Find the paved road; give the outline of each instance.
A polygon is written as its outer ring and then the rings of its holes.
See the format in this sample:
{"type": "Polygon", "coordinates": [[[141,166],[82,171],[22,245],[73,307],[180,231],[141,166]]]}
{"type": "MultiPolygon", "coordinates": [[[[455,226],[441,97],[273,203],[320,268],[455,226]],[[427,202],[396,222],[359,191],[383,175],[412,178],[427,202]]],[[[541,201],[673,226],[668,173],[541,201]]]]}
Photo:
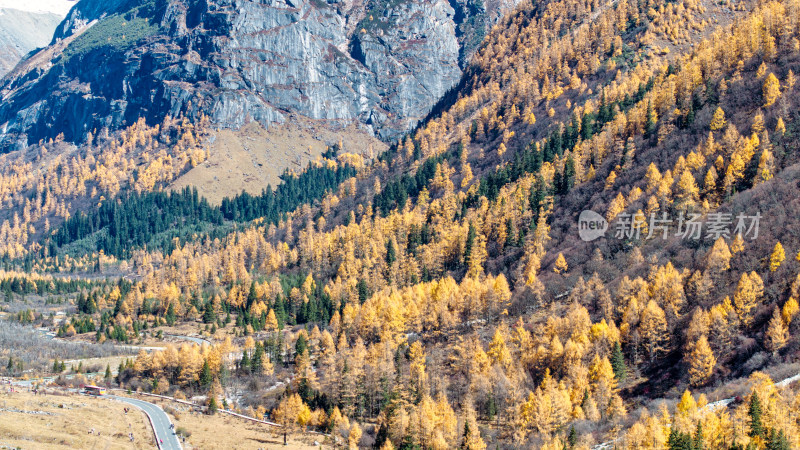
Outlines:
{"type": "MultiPolygon", "coordinates": [[[[55,381],[59,376],[48,376],[50,377],[45,377],[26,380],[13,381],[12,384],[28,388],[32,388],[34,385],[39,384],[46,385],[55,381]]],[[[82,375],[88,379],[93,377],[100,376],[104,376],[104,372],[91,372],[89,373],[83,373],[79,374],[82,375]]],[[[77,374],[67,374],[63,375],[59,375],[66,379],[71,379],[75,378],[77,374]]]]}
{"type": "Polygon", "coordinates": [[[205,339],[201,338],[188,336],[176,335],[165,334],[164,337],[171,337],[180,340],[184,340],[192,342],[202,346],[204,344],[212,345],[211,344],[211,342],[205,339]]]}
{"type": "Polygon", "coordinates": [[[170,427],[171,423],[166,413],[159,407],[151,403],[140,400],[124,397],[109,395],[108,397],[134,406],[144,411],[150,418],[153,424],[157,438],[159,441],[159,448],[166,450],[181,450],[182,448],[178,439],[170,427]]]}

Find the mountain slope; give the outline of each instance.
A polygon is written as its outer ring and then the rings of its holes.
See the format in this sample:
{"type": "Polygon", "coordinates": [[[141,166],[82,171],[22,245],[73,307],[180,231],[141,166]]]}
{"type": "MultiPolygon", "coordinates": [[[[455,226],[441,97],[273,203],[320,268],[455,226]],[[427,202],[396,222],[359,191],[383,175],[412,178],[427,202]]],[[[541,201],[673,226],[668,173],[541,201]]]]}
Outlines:
{"type": "Polygon", "coordinates": [[[38,13],[6,8],[0,2],[0,78],[8,72],[24,57],[33,50],[46,46],[50,41],[56,27],[61,21],[63,17],[52,13],[38,13]]]}
{"type": "MultiPolygon", "coordinates": [[[[27,259],[31,271],[67,272],[96,260],[96,270],[137,280],[123,291],[98,288],[75,299],[74,328],[89,329],[92,338],[126,340],[166,325],[199,326],[221,345],[201,356],[186,349],[166,359],[143,356],[124,370],[120,385],[176,394],[200,393],[310,426],[355,445],[389,448],[569,448],[687,448],[797,448],[800,444],[797,388],[772,383],[796,374],[800,343],[799,214],[800,136],[796,74],[800,69],[800,1],[755,2],[649,1],[523,3],[488,34],[468,66],[458,91],[440,102],[441,111],[373,161],[333,147],[301,174],[288,175],[279,191],[229,199],[213,209],[188,191],[164,201],[161,194],[122,197],[75,218],[30,245],[39,257],[27,259]],[[586,210],[607,232],[593,241],[582,235],[579,220],[586,210]],[[230,354],[227,338],[243,348],[235,363],[223,367],[217,354],[230,354]],[[277,379],[290,381],[279,399],[260,388],[277,379]],[[204,215],[223,223],[212,230],[195,226],[204,215]],[[235,387],[252,386],[250,396],[223,397],[235,387]],[[67,258],[69,250],[88,249],[78,264],[67,258]],[[174,224],[185,225],[182,236],[165,234],[174,224]],[[707,402],[738,397],[744,399],[708,407],[707,402]],[[185,218],[159,212],[189,210],[185,218]]],[[[153,172],[131,183],[153,182],[153,172]]],[[[25,221],[14,234],[26,233],[25,221]]]]}
{"type": "MultiPolygon", "coordinates": [[[[165,2],[120,0],[112,2],[85,0],[72,11],[56,33],[53,47],[35,56],[30,64],[1,83],[0,123],[5,123],[1,145],[7,149],[63,134],[67,141],[82,142],[88,133],[105,128],[120,129],[143,117],[151,124],[182,113],[194,120],[202,114],[210,116],[215,126],[237,128],[252,119],[264,125],[284,122],[291,112],[339,128],[355,122],[383,138],[395,137],[422,119],[437,99],[460,80],[460,43],[456,33],[455,12],[448,2],[441,0],[418,2],[382,2],[342,4],[309,1],[287,2],[176,0],[165,2]]],[[[483,19],[460,30],[463,37],[492,23],[484,7],[466,8],[483,19]]],[[[462,22],[470,17],[461,12],[458,19],[462,22]]]]}

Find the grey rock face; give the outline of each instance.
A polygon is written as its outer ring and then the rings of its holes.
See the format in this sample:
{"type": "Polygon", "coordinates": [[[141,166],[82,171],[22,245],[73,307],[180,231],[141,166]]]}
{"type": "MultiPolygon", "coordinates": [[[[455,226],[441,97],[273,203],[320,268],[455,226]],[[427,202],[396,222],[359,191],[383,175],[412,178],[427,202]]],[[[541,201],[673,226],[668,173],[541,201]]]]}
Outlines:
{"type": "MultiPolygon", "coordinates": [[[[328,122],[333,128],[357,121],[377,136],[389,140],[408,130],[428,113],[436,101],[459,81],[462,72],[458,61],[463,52],[459,29],[469,18],[463,10],[485,15],[485,8],[471,9],[454,1],[458,14],[447,0],[375,0],[370,5],[358,0],[112,0],[82,0],[55,31],[54,48],[70,41],[64,52],[29,65],[29,71],[0,80],[0,151],[64,133],[65,140],[80,142],[88,132],[106,127],[121,128],[142,117],[155,124],[166,115],[208,115],[217,126],[236,128],[252,119],[268,126],[296,114],[328,122]]],[[[481,27],[490,20],[480,19],[481,27]]]]}

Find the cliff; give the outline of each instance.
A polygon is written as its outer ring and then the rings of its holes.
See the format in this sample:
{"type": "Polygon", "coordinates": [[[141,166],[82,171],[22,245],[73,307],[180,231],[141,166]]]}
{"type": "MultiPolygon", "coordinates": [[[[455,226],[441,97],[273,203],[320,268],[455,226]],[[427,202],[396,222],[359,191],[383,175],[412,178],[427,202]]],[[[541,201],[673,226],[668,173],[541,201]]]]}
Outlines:
{"type": "Polygon", "coordinates": [[[144,116],[150,123],[159,123],[165,116],[210,117],[216,126],[237,129],[252,119],[266,125],[285,122],[291,113],[337,128],[356,123],[372,134],[388,141],[411,128],[428,113],[434,103],[461,78],[464,57],[484,31],[508,6],[439,0],[412,1],[396,0],[378,2],[302,0],[172,0],[168,2],[119,0],[110,1],[84,0],[67,15],[49,46],[0,81],[1,148],[7,151],[62,134],[67,141],[82,142],[88,133],[104,128],[119,129],[144,116]]]}

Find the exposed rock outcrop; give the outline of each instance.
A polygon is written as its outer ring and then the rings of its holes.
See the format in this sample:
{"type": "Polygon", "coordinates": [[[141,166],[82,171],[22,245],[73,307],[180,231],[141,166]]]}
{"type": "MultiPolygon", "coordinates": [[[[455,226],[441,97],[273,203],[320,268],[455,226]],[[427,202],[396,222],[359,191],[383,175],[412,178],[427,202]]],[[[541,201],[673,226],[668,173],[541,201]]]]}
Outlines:
{"type": "Polygon", "coordinates": [[[486,6],[443,0],[375,0],[369,4],[358,0],[169,0],[83,0],[69,13],[54,35],[52,47],[34,56],[28,65],[0,81],[0,149],[22,146],[63,133],[65,140],[79,142],[94,130],[120,128],[142,117],[155,124],[167,115],[208,116],[220,127],[238,128],[251,119],[266,125],[283,122],[293,113],[341,127],[355,122],[382,139],[391,139],[412,127],[428,113],[434,103],[460,79],[466,27],[485,27],[491,20],[486,6]]]}

